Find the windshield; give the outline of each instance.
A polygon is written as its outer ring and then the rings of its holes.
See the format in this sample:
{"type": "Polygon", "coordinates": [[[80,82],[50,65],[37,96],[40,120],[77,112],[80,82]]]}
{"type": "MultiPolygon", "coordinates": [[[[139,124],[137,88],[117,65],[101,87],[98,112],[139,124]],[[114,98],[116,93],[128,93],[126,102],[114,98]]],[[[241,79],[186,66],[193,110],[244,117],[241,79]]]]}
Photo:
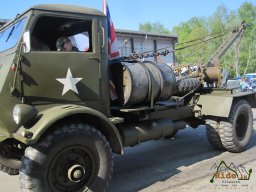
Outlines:
{"type": "Polygon", "coordinates": [[[26,18],[23,18],[23,19],[17,22],[16,22],[7,28],[0,32],[0,52],[2,52],[15,46],[19,39],[21,35],[22,31],[23,28],[26,20],[26,18]]]}

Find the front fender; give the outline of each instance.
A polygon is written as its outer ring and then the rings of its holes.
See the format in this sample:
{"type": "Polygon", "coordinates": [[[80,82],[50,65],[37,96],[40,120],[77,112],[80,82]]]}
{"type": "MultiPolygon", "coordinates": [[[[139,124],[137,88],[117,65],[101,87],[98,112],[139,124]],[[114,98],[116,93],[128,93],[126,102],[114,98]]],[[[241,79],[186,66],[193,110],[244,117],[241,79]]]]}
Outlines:
{"type": "MultiPolygon", "coordinates": [[[[114,153],[123,154],[123,146],[120,134],[115,125],[103,114],[93,109],[87,107],[75,105],[62,105],[45,110],[38,114],[39,120],[30,127],[23,127],[25,126],[20,127],[14,135],[14,138],[26,144],[27,145],[31,145],[37,142],[45,132],[51,128],[53,124],[69,117],[79,115],[88,115],[94,118],[99,123],[105,127],[100,127],[100,131],[102,131],[105,136],[108,136],[110,144],[114,153]]],[[[83,120],[85,119],[80,119],[83,120]]]]}

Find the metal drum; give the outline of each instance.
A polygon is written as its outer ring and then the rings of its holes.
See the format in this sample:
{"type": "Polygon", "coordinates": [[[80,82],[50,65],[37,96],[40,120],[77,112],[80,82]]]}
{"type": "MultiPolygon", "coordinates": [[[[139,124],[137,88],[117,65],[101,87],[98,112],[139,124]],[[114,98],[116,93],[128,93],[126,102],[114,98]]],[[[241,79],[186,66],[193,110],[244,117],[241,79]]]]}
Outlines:
{"type": "Polygon", "coordinates": [[[162,100],[166,100],[170,98],[174,93],[176,88],[176,78],[174,73],[172,69],[166,64],[157,64],[158,68],[159,67],[161,75],[161,91],[159,96],[157,100],[161,101],[162,100]]]}
{"type": "Polygon", "coordinates": [[[157,64],[153,62],[149,61],[145,61],[144,63],[147,67],[149,71],[151,76],[152,90],[154,97],[154,99],[158,101],[165,100],[169,99],[174,93],[176,85],[176,80],[175,75],[171,68],[166,64],[157,64]]]}
{"type": "MultiPolygon", "coordinates": [[[[150,88],[151,92],[153,95],[154,100],[158,100],[157,99],[160,94],[161,90],[161,73],[158,66],[157,67],[156,63],[149,61],[144,61],[143,63],[147,68],[149,72],[150,76],[151,87],[150,88]]],[[[151,97],[152,96],[148,94],[148,101],[150,101],[151,97]]]]}
{"type": "Polygon", "coordinates": [[[145,102],[146,98],[147,98],[150,81],[150,76],[146,66],[139,62],[136,63],[123,63],[123,92],[124,96],[123,101],[123,105],[132,105],[141,103],[145,102]]]}
{"type": "Polygon", "coordinates": [[[175,76],[172,70],[168,65],[164,64],[157,64],[153,62],[149,61],[142,62],[144,63],[139,62],[135,63],[122,63],[123,67],[123,105],[127,105],[144,104],[149,102],[153,96],[154,101],[160,101],[169,99],[174,93],[176,85],[176,81],[175,76]]]}

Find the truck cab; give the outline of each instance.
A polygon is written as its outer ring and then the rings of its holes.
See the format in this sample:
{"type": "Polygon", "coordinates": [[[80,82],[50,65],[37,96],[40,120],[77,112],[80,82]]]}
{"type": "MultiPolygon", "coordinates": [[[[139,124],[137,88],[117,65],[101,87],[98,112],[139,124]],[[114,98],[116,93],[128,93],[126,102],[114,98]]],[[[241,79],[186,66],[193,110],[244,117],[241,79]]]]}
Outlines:
{"type": "Polygon", "coordinates": [[[0,70],[1,76],[1,107],[3,112],[0,121],[1,131],[5,130],[9,133],[14,133],[18,128],[12,120],[12,114],[11,112],[16,104],[28,104],[34,106],[38,112],[57,105],[64,104],[75,104],[93,108],[109,117],[109,101],[107,44],[106,18],[102,12],[87,8],[82,8],[74,6],[56,5],[39,5],[31,8],[1,29],[1,47],[0,60],[1,66],[0,70]],[[71,52],[57,51],[56,44],[57,39],[63,36],[68,37],[72,42],[73,45],[77,47],[79,51],[75,52],[71,52]],[[41,50],[33,47],[33,42],[35,38],[49,48],[48,50],[41,50]],[[23,34],[29,34],[27,49],[24,53],[23,34]]]}

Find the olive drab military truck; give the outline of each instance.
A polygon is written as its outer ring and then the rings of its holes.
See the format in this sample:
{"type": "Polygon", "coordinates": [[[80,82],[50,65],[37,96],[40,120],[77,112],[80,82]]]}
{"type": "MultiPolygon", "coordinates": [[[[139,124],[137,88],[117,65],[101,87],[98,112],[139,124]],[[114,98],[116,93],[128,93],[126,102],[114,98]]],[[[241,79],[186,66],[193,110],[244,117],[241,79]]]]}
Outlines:
{"type": "Polygon", "coordinates": [[[21,191],[48,192],[104,191],[110,182],[113,164],[112,153],[123,155],[124,146],[133,146],[146,141],[171,137],[179,130],[189,125],[195,128],[201,124],[206,125],[206,131],[209,141],[216,149],[225,150],[236,153],[245,150],[253,131],[253,120],[251,107],[256,107],[255,93],[240,92],[225,86],[226,75],[220,67],[219,59],[233,41],[244,31],[246,24],[242,24],[232,31],[231,37],[216,53],[207,64],[198,65],[191,70],[191,65],[182,66],[188,69],[186,75],[180,75],[181,67],[171,68],[167,65],[146,61],[142,62],[135,58],[124,58],[109,65],[108,56],[108,38],[107,19],[102,12],[92,9],[68,5],[39,5],[31,8],[19,15],[13,20],[1,27],[0,34],[0,170],[11,175],[19,174],[21,191]],[[72,43],[80,51],[57,51],[56,42],[60,37],[68,37],[72,43]],[[110,100],[109,80],[110,73],[113,77],[112,81],[116,88],[117,100],[110,100]]]}

